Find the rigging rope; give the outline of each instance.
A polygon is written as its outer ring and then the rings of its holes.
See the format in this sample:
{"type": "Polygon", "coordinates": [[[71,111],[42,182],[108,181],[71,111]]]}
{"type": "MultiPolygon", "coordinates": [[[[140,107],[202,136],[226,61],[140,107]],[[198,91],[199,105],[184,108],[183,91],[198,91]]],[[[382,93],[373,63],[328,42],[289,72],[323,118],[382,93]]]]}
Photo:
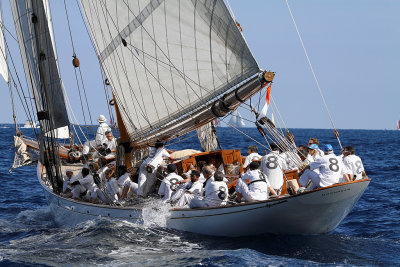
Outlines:
{"type": "MultiPolygon", "coordinates": [[[[29,97],[26,97],[17,71],[16,68],[13,58],[8,45],[7,40],[3,40],[5,41],[5,46],[7,50],[9,57],[11,60],[11,64],[15,73],[17,79],[20,86],[23,97],[22,98],[16,82],[13,76],[8,64],[7,65],[10,80],[13,82],[14,89],[15,88],[23,108],[28,120],[33,121],[34,121],[32,113],[34,114],[32,102],[32,98],[30,96],[29,89],[28,92],[29,97]],[[29,106],[27,102],[26,101],[27,98],[30,99],[31,109],[29,106]]],[[[33,128],[32,127],[35,137],[38,139],[37,129],[33,128]]],[[[6,59],[6,55],[3,55],[5,59],[6,59]]],[[[16,124],[16,117],[14,120],[16,124]]],[[[9,92],[12,94],[12,91],[9,92]]],[[[11,87],[10,90],[12,90],[11,87]]]]}
{"type": "Polygon", "coordinates": [[[248,135],[242,131],[240,130],[236,127],[229,123],[228,123],[225,121],[226,117],[220,119],[222,120],[222,121],[229,126],[239,132],[247,137],[253,141],[266,149],[268,149],[268,147],[267,147],[263,144],[259,142],[255,139],[248,135]]]}
{"type": "MultiPolygon", "coordinates": [[[[80,90],[80,86],[77,73],[75,68],[78,68],[81,82],[85,98],[87,108],[89,115],[90,123],[93,124],[93,122],[88,102],[87,98],[86,89],[84,84],[83,77],[81,70],[79,66],[74,67],[75,77],[77,84],[80,100],[85,123],[86,126],[87,124],[85,113],[83,108],[83,104],[80,90]]],[[[73,57],[76,58],[76,53],[70,25],[69,17],[67,8],[66,3],[66,1],[64,0],[65,14],[66,14],[68,29],[72,48],[73,52],[73,57]]]]}
{"type": "Polygon", "coordinates": [[[334,133],[342,150],[343,148],[337,130],[334,125],[332,117],[329,111],[328,107],[321,89],[316,75],[312,65],[306,49],[300,33],[296,23],[295,20],[294,16],[290,7],[288,0],[285,0],[287,6],[293,23],[300,41],[306,57],[308,63],[314,78],[317,87],[324,104],[325,108],[327,112],[331,123],[334,130],[334,133]]]}

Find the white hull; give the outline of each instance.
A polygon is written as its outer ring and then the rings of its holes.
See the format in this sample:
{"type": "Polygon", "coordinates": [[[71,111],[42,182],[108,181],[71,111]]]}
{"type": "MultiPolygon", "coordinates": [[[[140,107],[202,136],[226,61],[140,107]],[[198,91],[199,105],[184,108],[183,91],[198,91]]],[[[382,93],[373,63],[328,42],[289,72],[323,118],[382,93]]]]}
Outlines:
{"type": "MultiPolygon", "coordinates": [[[[168,228],[208,235],[221,236],[246,236],[266,233],[285,234],[319,234],[329,232],[336,228],[351,210],[363,193],[371,180],[362,180],[356,182],[338,185],[295,196],[284,197],[255,203],[214,208],[194,209],[174,209],[168,214],[167,223],[168,228]]],[[[143,223],[141,207],[114,207],[106,205],[98,205],[77,201],[54,194],[39,177],[51,210],[57,223],[61,225],[73,225],[85,221],[103,217],[105,218],[125,220],[135,223],[143,223]]]]}
{"type": "Polygon", "coordinates": [[[254,235],[266,233],[283,234],[317,234],[326,233],[334,230],[347,215],[364,192],[370,181],[369,179],[356,182],[338,185],[299,195],[286,197],[250,204],[244,204],[222,208],[189,210],[191,209],[179,210],[173,210],[170,218],[167,222],[167,226],[171,228],[208,235],[223,236],[239,236],[254,235]]]}

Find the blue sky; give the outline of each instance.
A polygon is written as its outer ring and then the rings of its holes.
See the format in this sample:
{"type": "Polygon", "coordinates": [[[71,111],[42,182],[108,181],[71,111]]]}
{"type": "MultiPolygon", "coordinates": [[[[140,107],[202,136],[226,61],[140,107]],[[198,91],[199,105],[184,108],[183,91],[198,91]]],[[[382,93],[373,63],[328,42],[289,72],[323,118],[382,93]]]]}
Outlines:
{"type": "MultiPolygon", "coordinates": [[[[396,120],[400,118],[399,91],[400,77],[400,1],[390,0],[321,0],[293,1],[289,2],[336,127],[340,129],[395,129],[396,120]]],[[[287,126],[291,128],[331,128],[330,122],[317,88],[284,0],[231,0],[230,4],[238,21],[242,26],[244,35],[253,53],[261,68],[275,71],[276,75],[271,94],[287,126]]],[[[82,22],[75,1],[66,1],[72,4],[68,8],[73,34],[74,41],[84,77],[94,122],[98,114],[108,114],[103,94],[93,93],[94,90],[103,90],[100,72],[94,52],[86,33],[82,28],[82,22]]],[[[76,82],[71,62],[72,54],[63,1],[51,1],[53,20],[60,63],[61,73],[72,103],[81,122],[79,99],[76,89],[76,82]]],[[[6,83],[0,80],[0,89],[4,97],[0,97],[0,122],[12,122],[11,104],[6,83]]],[[[13,29],[8,2],[3,3],[3,14],[6,26],[13,29]]],[[[17,114],[19,122],[24,122],[26,118],[21,109],[17,114]]],[[[16,53],[17,43],[8,37],[9,44],[16,53]]],[[[246,110],[240,109],[242,116],[247,118],[250,114],[246,110]]],[[[14,60],[19,61],[19,56],[14,56],[14,60]]]]}

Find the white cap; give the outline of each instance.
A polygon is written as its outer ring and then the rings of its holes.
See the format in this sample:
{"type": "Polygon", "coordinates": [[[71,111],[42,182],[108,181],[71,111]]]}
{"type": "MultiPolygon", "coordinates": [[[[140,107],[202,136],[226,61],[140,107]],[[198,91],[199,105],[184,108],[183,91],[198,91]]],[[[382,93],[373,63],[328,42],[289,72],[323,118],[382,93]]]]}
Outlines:
{"type": "Polygon", "coordinates": [[[74,172],[70,169],[68,169],[67,168],[66,173],[69,172],[74,172]]]}
{"type": "Polygon", "coordinates": [[[105,116],[104,115],[100,115],[98,119],[98,122],[101,123],[108,121],[107,120],[105,116]]]}

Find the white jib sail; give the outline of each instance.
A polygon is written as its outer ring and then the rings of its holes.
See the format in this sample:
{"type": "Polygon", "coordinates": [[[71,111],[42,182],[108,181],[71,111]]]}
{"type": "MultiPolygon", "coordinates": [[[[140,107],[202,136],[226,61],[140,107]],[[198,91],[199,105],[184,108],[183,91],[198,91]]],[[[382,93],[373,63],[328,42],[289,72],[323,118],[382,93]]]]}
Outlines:
{"type": "Polygon", "coordinates": [[[48,111],[51,123],[48,127],[42,128],[43,131],[49,131],[64,126],[69,125],[69,121],[66,109],[62,87],[62,83],[59,72],[54,45],[54,37],[52,32],[50,11],[47,5],[48,2],[41,0],[32,0],[28,1],[22,0],[12,0],[10,3],[22,59],[23,64],[28,83],[33,93],[38,111],[48,111]]]}
{"type": "Polygon", "coordinates": [[[2,17],[1,6],[1,2],[0,4],[0,49],[0,75],[2,75],[4,79],[8,84],[9,80],[9,76],[7,60],[6,53],[5,41],[4,37],[4,33],[3,31],[4,27],[2,17]]]}
{"type": "Polygon", "coordinates": [[[222,0],[167,0],[128,0],[122,1],[80,0],[97,50],[99,59],[110,83],[124,122],[131,139],[140,138],[156,128],[162,129],[167,127],[168,123],[177,120],[183,116],[190,116],[195,109],[222,95],[230,88],[258,73],[259,68],[234,21],[222,0]]]}

